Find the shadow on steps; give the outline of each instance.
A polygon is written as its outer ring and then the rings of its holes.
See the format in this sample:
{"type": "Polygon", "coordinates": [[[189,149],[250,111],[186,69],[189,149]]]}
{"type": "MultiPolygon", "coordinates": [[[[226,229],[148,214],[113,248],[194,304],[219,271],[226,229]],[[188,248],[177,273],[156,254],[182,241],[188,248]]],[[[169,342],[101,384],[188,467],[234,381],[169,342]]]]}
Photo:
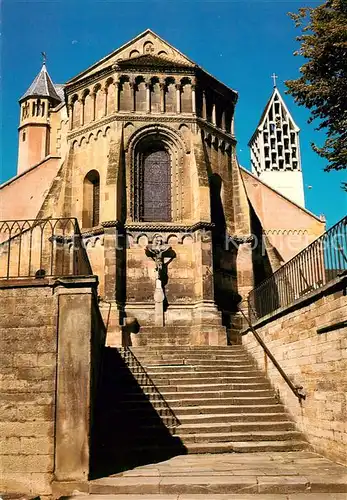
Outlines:
{"type": "MultiPolygon", "coordinates": [[[[169,429],[163,422],[170,417],[166,406],[145,394],[138,381],[121,356],[116,348],[105,348],[104,352],[102,373],[92,425],[90,479],[95,479],[131,469],[138,466],[163,461],[177,455],[187,454],[187,450],[178,437],[172,435],[173,429],[169,429]]],[[[156,390],[154,386],[150,391],[155,395],[156,390]]]]}

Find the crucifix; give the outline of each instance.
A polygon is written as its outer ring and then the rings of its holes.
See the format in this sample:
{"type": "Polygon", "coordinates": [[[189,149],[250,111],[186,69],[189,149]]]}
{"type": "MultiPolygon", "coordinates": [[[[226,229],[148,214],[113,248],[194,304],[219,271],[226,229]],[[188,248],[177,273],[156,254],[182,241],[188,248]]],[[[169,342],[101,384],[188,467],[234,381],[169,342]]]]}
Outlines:
{"type": "Polygon", "coordinates": [[[271,78],[273,79],[273,87],[275,88],[277,86],[276,81],[277,77],[278,79],[278,74],[277,76],[274,72],[272,76],[271,74],[271,78]]]}
{"type": "Polygon", "coordinates": [[[41,52],[43,65],[47,64],[46,63],[47,57],[46,52],[41,52]]]}
{"type": "Polygon", "coordinates": [[[147,245],[146,250],[146,255],[150,257],[155,263],[156,276],[155,285],[154,297],[155,307],[155,326],[164,326],[164,301],[165,297],[163,289],[163,274],[164,258],[165,254],[171,250],[171,247],[168,245],[164,245],[161,237],[156,237],[154,243],[151,245],[147,245]]]}

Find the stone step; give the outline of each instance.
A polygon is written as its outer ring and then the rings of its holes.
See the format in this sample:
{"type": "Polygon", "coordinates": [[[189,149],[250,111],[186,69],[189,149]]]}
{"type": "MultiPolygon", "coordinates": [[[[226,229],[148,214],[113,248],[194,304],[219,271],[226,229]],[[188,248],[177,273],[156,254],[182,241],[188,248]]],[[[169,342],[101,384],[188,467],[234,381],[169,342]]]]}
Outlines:
{"type": "MultiPolygon", "coordinates": [[[[194,391],[184,391],[180,390],[172,391],[165,391],[159,390],[162,397],[168,402],[172,400],[172,398],[182,400],[198,399],[205,398],[209,399],[232,398],[255,398],[259,397],[266,398],[266,397],[274,399],[273,392],[269,389],[259,390],[255,389],[242,391],[243,390],[224,390],[211,391],[203,390],[192,392],[194,391]]],[[[134,392],[129,391],[123,396],[128,399],[134,398],[135,399],[144,397],[144,394],[150,399],[154,399],[160,397],[157,392],[146,391],[146,388],[142,387],[144,393],[134,392]]]]}
{"type": "Polygon", "coordinates": [[[193,414],[182,414],[179,416],[179,420],[183,425],[190,424],[199,425],[203,423],[246,423],[262,421],[263,422],[281,422],[288,421],[288,413],[270,412],[259,413],[254,413],[215,413],[193,414]]]}
{"type": "Polygon", "coordinates": [[[213,433],[207,432],[198,432],[195,434],[190,434],[182,433],[180,429],[174,435],[182,439],[186,447],[191,443],[203,443],[210,442],[208,443],[225,442],[238,442],[271,441],[283,441],[294,440],[298,441],[302,439],[303,435],[299,432],[294,430],[284,431],[257,431],[235,432],[217,432],[213,433]]]}
{"type": "Polygon", "coordinates": [[[211,443],[207,442],[203,443],[187,443],[186,446],[188,454],[213,453],[233,453],[231,452],[246,453],[261,452],[296,451],[308,449],[308,443],[302,440],[268,441],[248,441],[228,443],[211,443]]]}
{"type": "MultiPolygon", "coordinates": [[[[260,376],[249,375],[251,376],[244,376],[234,375],[232,376],[218,372],[212,372],[208,378],[204,372],[200,374],[196,372],[194,373],[181,375],[180,377],[175,374],[172,378],[167,375],[160,376],[156,375],[151,377],[156,386],[168,385],[172,386],[185,385],[189,383],[190,387],[192,383],[192,385],[202,384],[204,385],[208,383],[212,380],[217,383],[222,384],[236,384],[249,382],[250,383],[255,383],[261,381],[264,383],[267,381],[260,376]]],[[[142,378],[145,380],[145,377],[142,378]]]]}
{"type": "Polygon", "coordinates": [[[242,405],[251,406],[268,405],[272,405],[276,404],[276,400],[274,396],[268,397],[260,397],[254,396],[252,397],[236,397],[210,398],[204,397],[200,399],[196,398],[187,399],[165,398],[166,402],[173,408],[181,406],[210,406],[208,405],[222,406],[226,407],[227,406],[234,405],[238,406],[242,405]]]}
{"type": "MultiPolygon", "coordinates": [[[[225,391],[241,391],[242,393],[261,390],[271,390],[270,382],[259,383],[256,382],[252,383],[237,383],[229,384],[231,383],[202,384],[188,384],[184,383],[175,385],[167,385],[157,384],[156,387],[162,394],[166,393],[179,392],[195,391],[198,393],[204,391],[212,391],[216,392],[225,391]]],[[[146,392],[149,388],[154,386],[149,386],[143,385],[142,387],[146,392]]]]}
{"type": "MultiPolygon", "coordinates": [[[[258,494],[242,493],[242,498],[239,493],[214,493],[212,489],[208,494],[208,485],[201,484],[201,488],[205,489],[211,500],[346,500],[346,493],[292,493],[289,495],[286,493],[281,494],[277,493],[272,494],[270,493],[258,494]]],[[[125,493],[115,494],[111,493],[107,494],[98,494],[94,493],[85,495],[83,494],[75,494],[72,496],[64,496],[65,500],[204,500],[204,493],[195,493],[167,494],[159,493],[161,494],[152,493],[143,494],[125,493]]],[[[278,477],[274,477],[273,484],[263,485],[272,491],[282,491],[281,486],[284,491],[287,484],[284,479],[282,485],[278,477]]],[[[296,488],[299,492],[302,485],[299,479],[296,485],[292,479],[292,489],[296,488]]],[[[138,482],[134,486],[134,491],[138,491],[142,484],[138,482]]],[[[335,487],[327,482],[325,488],[330,489],[335,487]]],[[[247,483],[244,487],[248,487],[247,483]]],[[[178,483],[182,486],[181,482],[178,483]]]]}
{"type": "Polygon", "coordinates": [[[170,405],[170,407],[176,416],[180,419],[180,416],[184,415],[201,414],[206,414],[211,413],[216,414],[220,413],[224,414],[237,413],[247,414],[252,413],[285,413],[283,404],[268,405],[221,405],[219,406],[215,404],[207,405],[194,406],[192,407],[188,406],[184,407],[180,406],[170,405]]]}
{"type": "MultiPolygon", "coordinates": [[[[139,357],[137,358],[140,363],[145,366],[154,365],[171,365],[210,364],[217,364],[221,363],[226,364],[252,364],[252,360],[247,357],[236,356],[230,357],[231,356],[216,359],[215,357],[205,356],[207,357],[196,357],[196,358],[189,356],[185,357],[175,355],[177,356],[168,357],[164,356],[158,357],[139,357]]],[[[129,356],[122,359],[124,359],[128,362],[132,361],[129,356]]]]}
{"type": "MultiPolygon", "coordinates": [[[[205,372],[203,371],[212,372],[219,372],[244,373],[248,373],[259,374],[259,371],[255,369],[255,366],[251,364],[241,364],[243,365],[211,363],[209,360],[208,364],[194,364],[190,365],[186,364],[180,365],[147,365],[143,365],[148,374],[157,374],[176,373],[205,372]]],[[[134,367],[136,371],[137,367],[134,367]]]]}
{"type": "MultiPolygon", "coordinates": [[[[205,378],[203,379],[209,378],[209,380],[217,378],[233,378],[239,380],[247,379],[252,378],[256,380],[262,379],[261,375],[255,371],[245,370],[244,371],[238,370],[215,370],[205,371],[201,370],[197,371],[192,370],[190,371],[185,371],[181,370],[180,372],[175,371],[171,372],[158,372],[148,371],[147,374],[154,380],[158,380],[167,378],[174,379],[182,379],[205,378]]],[[[132,374],[136,377],[136,372],[132,374]]]]}
{"type": "Polygon", "coordinates": [[[281,422],[272,422],[274,421],[266,422],[262,421],[248,422],[219,423],[203,423],[181,424],[174,433],[181,436],[189,434],[204,433],[249,432],[266,431],[270,430],[277,431],[288,431],[295,430],[295,426],[293,422],[288,420],[285,420],[281,422]]]}
{"type": "Polygon", "coordinates": [[[127,348],[122,347],[116,349],[120,352],[126,352],[129,348],[135,355],[138,353],[159,353],[168,352],[173,353],[185,351],[186,352],[192,352],[196,353],[203,352],[225,352],[223,353],[232,352],[239,352],[248,353],[242,345],[235,345],[230,346],[214,346],[208,345],[194,346],[190,345],[186,346],[176,346],[174,347],[161,345],[159,346],[134,346],[127,348]]]}

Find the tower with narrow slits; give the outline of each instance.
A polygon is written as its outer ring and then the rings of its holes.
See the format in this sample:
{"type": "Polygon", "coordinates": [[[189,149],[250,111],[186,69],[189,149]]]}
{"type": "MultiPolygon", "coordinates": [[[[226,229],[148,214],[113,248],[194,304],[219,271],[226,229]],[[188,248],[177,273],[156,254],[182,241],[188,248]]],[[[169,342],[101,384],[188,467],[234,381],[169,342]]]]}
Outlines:
{"type": "Polygon", "coordinates": [[[303,179],[300,155],[299,134],[300,130],[289,111],[277,87],[275,85],[272,94],[266,105],[256,129],[249,142],[251,157],[252,173],[259,177],[261,180],[294,202],[303,207],[305,206],[303,183],[303,179]]]}

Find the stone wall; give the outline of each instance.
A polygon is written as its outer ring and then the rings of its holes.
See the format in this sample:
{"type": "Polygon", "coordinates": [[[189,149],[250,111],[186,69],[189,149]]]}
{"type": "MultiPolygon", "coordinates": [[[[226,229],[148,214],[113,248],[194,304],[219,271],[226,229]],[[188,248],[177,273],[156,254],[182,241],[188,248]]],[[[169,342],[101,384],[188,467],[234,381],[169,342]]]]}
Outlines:
{"type": "Polygon", "coordinates": [[[347,406],[347,328],[339,323],[347,321],[347,303],[346,292],[347,278],[345,277],[330,285],[323,291],[316,291],[313,297],[305,299],[293,309],[285,311],[278,315],[274,315],[266,321],[260,321],[255,326],[265,343],[289,377],[297,385],[302,385],[307,395],[306,399],[300,404],[280,375],[250,332],[243,336],[243,343],[254,358],[259,367],[265,371],[272,384],[279,392],[281,399],[314,449],[332,459],[343,463],[347,463],[347,428],[346,424],[347,406]],[[319,333],[320,329],[327,326],[331,329],[325,333],[319,333]]]}
{"type": "Polygon", "coordinates": [[[2,437],[0,448],[0,491],[45,496],[52,495],[52,481],[85,481],[88,477],[90,466],[90,437],[101,358],[101,349],[105,342],[105,331],[96,300],[96,289],[97,281],[95,277],[71,277],[57,280],[39,279],[0,280],[0,348],[2,353],[0,366],[1,386],[0,432],[2,437]]]}
{"type": "Polygon", "coordinates": [[[57,310],[51,286],[39,286],[3,288],[0,291],[0,322],[1,362],[0,366],[1,380],[1,398],[0,425],[3,441],[0,448],[1,490],[30,494],[49,495],[53,471],[54,449],[55,379],[56,375],[56,332],[57,310]]]}

